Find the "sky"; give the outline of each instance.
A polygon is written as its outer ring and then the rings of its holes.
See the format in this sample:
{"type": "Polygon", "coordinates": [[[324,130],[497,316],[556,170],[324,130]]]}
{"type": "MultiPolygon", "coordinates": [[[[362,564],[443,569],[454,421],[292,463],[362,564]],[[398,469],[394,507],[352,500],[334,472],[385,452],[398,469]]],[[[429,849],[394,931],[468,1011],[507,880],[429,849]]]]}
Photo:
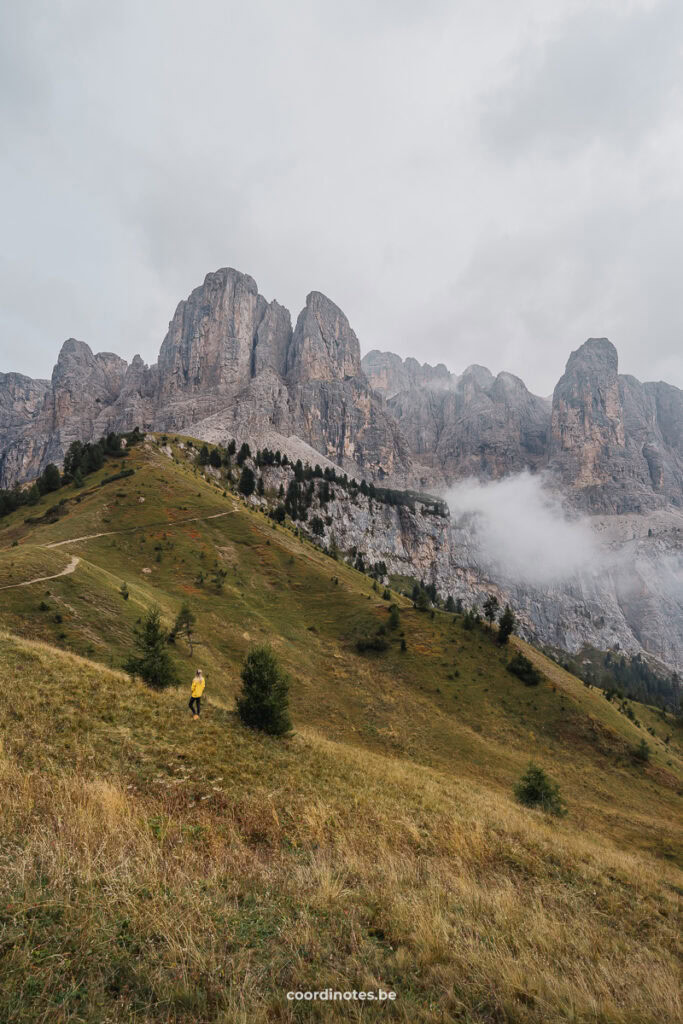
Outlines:
{"type": "Polygon", "coordinates": [[[253,0],[24,0],[0,6],[0,370],[48,377],[62,341],[72,336],[129,359],[137,352],[153,363],[177,304],[213,270],[228,265],[253,275],[266,299],[278,299],[296,316],[310,290],[323,291],[345,311],[364,351],[380,348],[460,371],[473,362],[518,374],[536,394],[550,395],[570,353],[591,336],[607,336],[618,346],[621,372],[683,386],[683,4],[678,0],[253,0]]]}

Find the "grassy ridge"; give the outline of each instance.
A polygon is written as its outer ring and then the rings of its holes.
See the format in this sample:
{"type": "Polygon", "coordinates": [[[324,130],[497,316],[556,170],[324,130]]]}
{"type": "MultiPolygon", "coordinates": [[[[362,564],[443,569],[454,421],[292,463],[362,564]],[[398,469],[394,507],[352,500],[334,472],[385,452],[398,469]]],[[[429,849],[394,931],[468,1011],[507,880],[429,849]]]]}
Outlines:
{"type": "MultiPolygon", "coordinates": [[[[0,573],[55,557],[59,572],[74,554],[82,559],[73,575],[0,593],[0,670],[17,699],[0,705],[4,771],[1,855],[4,861],[0,949],[10,970],[0,988],[8,1020],[116,1021],[356,1019],[353,1006],[296,1009],[284,997],[289,988],[396,988],[401,998],[381,1013],[404,1021],[658,1021],[676,1019],[676,898],[680,891],[680,734],[655,711],[635,705],[641,729],[594,691],[519,640],[513,641],[545,674],[541,686],[527,689],[504,669],[507,658],[485,630],[465,631],[459,617],[420,614],[400,597],[400,624],[386,653],[359,656],[354,643],[388,620],[388,606],[363,575],[331,559],[194,472],[149,445],[130,454],[135,477],[75,493],[58,522],[32,525],[10,516],[0,532],[0,573]],[[155,602],[170,625],[184,596],[192,601],[202,642],[192,661],[183,642],[172,650],[183,679],[201,662],[208,680],[208,705],[199,727],[186,713],[187,687],[159,696],[104,666],[124,660],[136,619],[155,602]],[[241,729],[232,712],[241,661],[252,642],[268,639],[291,674],[295,738],[282,744],[241,729]],[[571,813],[559,824],[515,805],[510,791],[532,754],[559,780],[571,813]],[[630,754],[644,734],[653,749],[650,764],[637,765],[630,754]],[[108,535],[53,548],[43,546],[93,533],[108,535]],[[218,566],[228,573],[220,594],[210,579],[218,566]]],[[[362,1020],[379,1019],[379,1011],[366,1005],[362,1020]]]]}

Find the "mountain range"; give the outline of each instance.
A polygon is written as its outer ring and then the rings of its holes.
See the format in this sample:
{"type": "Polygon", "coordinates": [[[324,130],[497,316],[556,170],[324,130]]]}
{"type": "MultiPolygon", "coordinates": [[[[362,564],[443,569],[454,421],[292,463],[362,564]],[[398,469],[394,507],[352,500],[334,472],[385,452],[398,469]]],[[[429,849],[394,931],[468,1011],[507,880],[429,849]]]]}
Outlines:
{"type": "MultiPolygon", "coordinates": [[[[606,577],[600,565],[599,578],[560,580],[561,602],[556,588],[505,579],[477,545],[476,530],[459,523],[422,571],[448,586],[449,578],[462,571],[488,585],[494,579],[528,609],[529,619],[543,638],[576,649],[581,642],[655,654],[669,666],[681,666],[683,639],[680,574],[683,518],[683,391],[663,382],[642,382],[618,372],[618,352],[607,338],[589,339],[572,353],[550,399],[531,394],[520,377],[473,364],[457,376],[442,364],[433,366],[375,350],[362,357],[359,341],[344,313],[321,292],[311,292],[294,325],[288,309],[261,296],[254,278],[227,267],[210,274],[175,311],[155,365],[148,366],[136,355],[130,364],[113,353],[94,353],[85,342],[69,339],[63,344],[49,382],[13,373],[0,374],[0,486],[7,487],[36,477],[50,462],[60,463],[70,443],[140,426],[147,430],[183,432],[216,443],[235,438],[314,461],[318,455],[354,476],[387,485],[445,494],[461,479],[499,480],[528,470],[562,499],[570,515],[590,514],[592,524],[619,555],[606,577]],[[615,611],[606,632],[580,626],[587,604],[615,611]],[[559,636],[554,619],[578,618],[559,636]]],[[[405,536],[395,542],[404,550],[405,536]]]]}

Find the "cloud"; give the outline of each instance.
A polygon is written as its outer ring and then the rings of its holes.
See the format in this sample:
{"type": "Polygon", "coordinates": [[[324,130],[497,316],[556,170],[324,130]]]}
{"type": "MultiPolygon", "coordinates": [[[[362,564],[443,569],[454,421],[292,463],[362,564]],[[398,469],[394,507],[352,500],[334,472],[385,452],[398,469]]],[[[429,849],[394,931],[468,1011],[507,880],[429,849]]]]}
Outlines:
{"type": "Polygon", "coordinates": [[[622,369],[644,380],[657,375],[682,384],[681,313],[675,270],[680,261],[683,191],[679,96],[680,4],[647,0],[485,0],[322,3],[220,0],[125,0],[108,5],[78,0],[28,0],[0,6],[0,202],[4,245],[0,260],[0,368],[48,376],[61,340],[75,334],[96,348],[154,359],[176,305],[213,269],[232,265],[254,276],[267,299],[277,298],[296,315],[310,289],[322,290],[346,311],[364,349],[389,349],[459,371],[474,361],[520,374],[535,393],[550,394],[568,356],[589,335],[610,336],[622,354],[622,369]]]}
{"type": "Polygon", "coordinates": [[[630,155],[641,147],[645,138],[660,129],[663,120],[680,110],[683,8],[678,0],[664,0],[644,7],[622,2],[614,5],[589,7],[565,22],[550,38],[524,47],[517,57],[509,79],[486,102],[481,131],[490,146],[508,155],[520,155],[533,146],[566,158],[587,144],[615,145],[630,155]]]}
{"type": "Polygon", "coordinates": [[[556,492],[547,489],[543,477],[524,473],[499,481],[483,482],[473,479],[462,480],[446,496],[455,528],[465,526],[473,539],[475,563],[483,570],[513,583],[546,586],[564,583],[584,573],[596,573],[604,563],[605,554],[588,521],[582,518],[570,518],[556,492]]]}

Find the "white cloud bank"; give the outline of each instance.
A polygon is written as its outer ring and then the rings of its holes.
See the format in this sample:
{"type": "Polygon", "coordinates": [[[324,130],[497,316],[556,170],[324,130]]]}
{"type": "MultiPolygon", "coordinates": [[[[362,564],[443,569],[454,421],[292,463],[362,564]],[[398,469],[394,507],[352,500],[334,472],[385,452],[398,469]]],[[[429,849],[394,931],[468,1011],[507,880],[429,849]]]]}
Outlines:
{"type": "Polygon", "coordinates": [[[513,582],[544,586],[566,582],[581,573],[598,571],[604,561],[604,552],[587,519],[570,517],[562,504],[559,496],[546,487],[544,478],[525,472],[499,481],[481,482],[475,479],[464,480],[451,489],[446,496],[454,524],[466,515],[471,523],[477,560],[482,566],[501,574],[513,582]]]}

